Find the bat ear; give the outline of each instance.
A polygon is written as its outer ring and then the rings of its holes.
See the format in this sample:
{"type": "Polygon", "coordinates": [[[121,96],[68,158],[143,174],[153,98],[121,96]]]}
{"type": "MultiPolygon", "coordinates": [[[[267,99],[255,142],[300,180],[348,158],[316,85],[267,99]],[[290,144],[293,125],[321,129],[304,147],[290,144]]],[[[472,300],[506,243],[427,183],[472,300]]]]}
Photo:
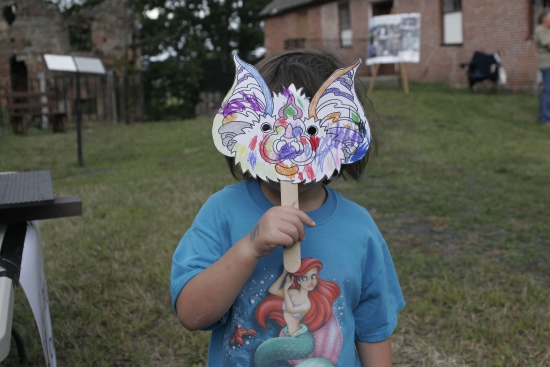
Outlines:
{"type": "Polygon", "coordinates": [[[244,133],[244,129],[251,127],[253,124],[259,121],[260,116],[271,115],[273,111],[273,100],[267,85],[256,69],[251,65],[243,61],[235,54],[234,59],[236,71],[233,86],[225,97],[220,108],[215,117],[212,132],[215,144],[218,150],[226,156],[234,156],[232,149],[235,143],[234,136],[244,133]]]}
{"type": "Polygon", "coordinates": [[[320,121],[320,125],[325,127],[328,133],[332,135],[334,140],[345,154],[341,164],[348,164],[360,160],[367,152],[371,136],[368,122],[359,98],[355,90],[355,75],[362,60],[358,59],[355,63],[345,68],[336,70],[323,84],[311,101],[309,108],[309,116],[320,121]]]}

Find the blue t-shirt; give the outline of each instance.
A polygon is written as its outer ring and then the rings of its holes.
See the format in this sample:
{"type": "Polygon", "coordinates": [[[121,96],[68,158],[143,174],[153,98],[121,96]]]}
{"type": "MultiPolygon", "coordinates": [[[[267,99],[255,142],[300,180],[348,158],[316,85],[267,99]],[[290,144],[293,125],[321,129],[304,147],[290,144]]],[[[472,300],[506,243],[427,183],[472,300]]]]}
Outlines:
{"type": "MultiPolygon", "coordinates": [[[[347,367],[360,365],[355,350],[354,341],[375,342],[384,340],[391,336],[397,324],[397,314],[405,304],[389,250],[376,225],[366,209],[348,200],[327,187],[327,199],[319,209],[307,213],[317,224],[312,228],[305,226],[305,240],[301,244],[302,259],[311,258],[316,260],[318,284],[307,296],[311,303],[315,303],[313,292],[325,299],[323,307],[311,308],[312,315],[296,314],[292,316],[300,319],[300,329],[291,336],[282,318],[258,316],[260,304],[272,302],[276,309],[271,314],[283,314],[281,301],[269,295],[268,289],[279,277],[283,270],[283,250],[279,247],[269,255],[260,259],[255,269],[229,311],[217,322],[208,328],[212,333],[208,357],[208,366],[247,367],[292,366],[336,366],[347,367]]],[[[191,227],[184,235],[173,256],[171,279],[171,292],[174,310],[177,298],[187,282],[222,256],[235,243],[248,234],[267,210],[273,206],[263,194],[257,180],[246,180],[239,184],[230,186],[211,196],[198,213],[191,227]]]]}

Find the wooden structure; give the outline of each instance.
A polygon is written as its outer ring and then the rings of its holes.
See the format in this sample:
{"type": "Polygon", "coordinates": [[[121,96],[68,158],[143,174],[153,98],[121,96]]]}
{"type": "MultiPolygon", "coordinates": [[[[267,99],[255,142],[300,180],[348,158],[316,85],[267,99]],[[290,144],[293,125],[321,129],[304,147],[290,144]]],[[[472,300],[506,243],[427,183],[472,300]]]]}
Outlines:
{"type": "Polygon", "coordinates": [[[12,91],[0,95],[0,100],[5,100],[11,126],[15,135],[27,135],[27,131],[26,118],[32,120],[38,118],[42,119],[43,116],[47,116],[50,123],[52,124],[53,132],[66,132],[66,128],[65,124],[67,117],[66,112],[58,112],[55,97],[55,91],[49,91],[41,92],[35,91],[12,91]]]}
{"type": "MultiPolygon", "coordinates": [[[[403,85],[404,92],[405,94],[409,94],[409,86],[407,72],[406,67],[406,63],[399,63],[401,72],[401,78],[403,85]]],[[[369,95],[372,93],[376,79],[377,78],[380,67],[380,65],[386,65],[384,64],[375,64],[374,67],[374,71],[370,81],[368,90],[367,95],[369,95]]]]}

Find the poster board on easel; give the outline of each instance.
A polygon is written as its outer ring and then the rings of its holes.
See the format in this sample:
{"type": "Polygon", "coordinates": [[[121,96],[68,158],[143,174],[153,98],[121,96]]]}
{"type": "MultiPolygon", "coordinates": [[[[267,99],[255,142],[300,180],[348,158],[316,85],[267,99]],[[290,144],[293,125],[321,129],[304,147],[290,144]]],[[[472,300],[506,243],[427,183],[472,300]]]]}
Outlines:
{"type": "Polygon", "coordinates": [[[396,14],[377,16],[371,18],[369,24],[369,42],[367,50],[367,65],[375,65],[369,86],[368,95],[372,92],[379,69],[380,64],[388,64],[390,63],[399,64],[405,94],[409,93],[408,79],[406,67],[406,63],[418,63],[420,60],[420,13],[406,13],[402,14],[396,14]]]}

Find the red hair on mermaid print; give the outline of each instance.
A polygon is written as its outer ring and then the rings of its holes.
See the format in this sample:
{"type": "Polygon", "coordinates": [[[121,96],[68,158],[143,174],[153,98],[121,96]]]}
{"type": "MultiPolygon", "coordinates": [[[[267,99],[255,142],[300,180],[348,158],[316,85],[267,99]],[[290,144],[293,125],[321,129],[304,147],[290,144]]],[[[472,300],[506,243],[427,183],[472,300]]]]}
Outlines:
{"type": "MultiPolygon", "coordinates": [[[[340,295],[340,288],[336,283],[329,281],[323,280],[317,277],[317,284],[315,288],[307,294],[312,307],[303,318],[301,322],[307,326],[310,332],[314,332],[322,327],[328,322],[332,315],[332,306],[335,299],[340,295]]],[[[274,320],[283,328],[286,324],[281,306],[284,297],[274,295],[269,295],[262,300],[255,312],[255,316],[258,322],[263,328],[268,329],[267,320],[274,320]]],[[[313,258],[304,258],[298,271],[292,273],[293,277],[290,289],[299,289],[300,285],[298,281],[299,277],[316,268],[318,274],[323,266],[322,262],[313,258]]]]}

